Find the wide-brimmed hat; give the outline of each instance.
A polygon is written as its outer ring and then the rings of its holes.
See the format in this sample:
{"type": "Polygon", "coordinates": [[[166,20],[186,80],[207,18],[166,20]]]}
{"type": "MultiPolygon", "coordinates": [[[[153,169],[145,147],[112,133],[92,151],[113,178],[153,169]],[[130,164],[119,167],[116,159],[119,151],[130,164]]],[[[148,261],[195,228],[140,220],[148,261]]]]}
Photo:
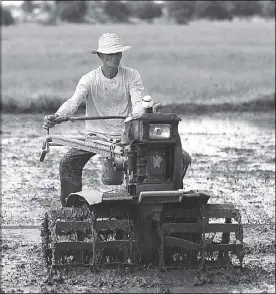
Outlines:
{"type": "Polygon", "coordinates": [[[119,38],[117,34],[113,33],[105,33],[99,38],[98,45],[98,49],[93,49],[92,48],[91,53],[96,54],[98,53],[109,54],[121,52],[123,52],[130,49],[132,47],[130,46],[123,46],[121,43],[119,38]]]}

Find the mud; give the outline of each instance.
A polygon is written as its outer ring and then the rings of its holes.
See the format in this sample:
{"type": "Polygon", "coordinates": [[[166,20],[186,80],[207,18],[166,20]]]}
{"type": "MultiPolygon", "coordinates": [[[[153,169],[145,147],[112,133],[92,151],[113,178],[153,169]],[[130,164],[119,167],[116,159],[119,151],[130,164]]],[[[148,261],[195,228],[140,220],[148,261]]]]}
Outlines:
{"type": "MultiPolygon", "coordinates": [[[[139,269],[134,272],[119,270],[106,270],[98,274],[93,274],[87,270],[78,270],[64,271],[51,283],[47,283],[47,272],[43,265],[40,244],[39,226],[43,215],[48,209],[60,207],[58,166],[61,155],[66,152],[67,147],[52,147],[43,164],[38,161],[45,132],[41,127],[43,115],[17,115],[7,114],[2,116],[2,197],[1,220],[2,226],[1,237],[1,293],[108,293],[112,292],[121,293],[231,293],[275,293],[275,138],[274,115],[267,113],[228,114],[224,113],[195,117],[191,116],[183,117],[179,127],[183,148],[191,154],[193,160],[184,182],[184,189],[205,189],[213,191],[215,196],[210,201],[214,203],[233,203],[241,210],[242,221],[245,225],[245,240],[248,249],[244,262],[243,270],[232,268],[220,270],[211,269],[203,274],[194,269],[181,270],[171,270],[164,273],[152,268],[148,269],[139,269]]],[[[100,157],[96,156],[86,165],[83,175],[84,188],[92,188],[105,189],[99,180],[100,157]]],[[[83,130],[83,123],[66,123],[56,126],[51,132],[57,134],[80,134],[83,130]]]]}

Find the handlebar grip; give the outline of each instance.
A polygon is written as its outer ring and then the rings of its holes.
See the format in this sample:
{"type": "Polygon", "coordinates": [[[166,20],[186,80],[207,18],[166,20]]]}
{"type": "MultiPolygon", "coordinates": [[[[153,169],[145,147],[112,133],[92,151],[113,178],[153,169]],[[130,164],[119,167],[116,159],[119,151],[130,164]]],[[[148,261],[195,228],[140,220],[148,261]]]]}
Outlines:
{"type": "Polygon", "coordinates": [[[65,122],[71,119],[69,118],[71,117],[58,117],[52,121],[55,122],[53,123],[59,124],[63,122],[65,122]]]}
{"type": "Polygon", "coordinates": [[[43,162],[47,153],[46,149],[45,151],[44,149],[41,153],[40,158],[40,162],[43,162]]]}

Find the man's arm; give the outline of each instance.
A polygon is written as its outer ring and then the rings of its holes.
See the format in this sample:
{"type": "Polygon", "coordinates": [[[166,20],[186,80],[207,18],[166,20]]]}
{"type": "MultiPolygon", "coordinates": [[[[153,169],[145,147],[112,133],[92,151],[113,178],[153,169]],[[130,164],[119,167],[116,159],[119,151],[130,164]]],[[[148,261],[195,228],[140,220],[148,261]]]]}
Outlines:
{"type": "Polygon", "coordinates": [[[142,104],[142,99],[144,95],[144,86],[141,78],[139,74],[135,69],[134,71],[131,79],[130,86],[130,93],[132,105],[132,114],[143,114],[144,112],[144,108],[142,104]]]}
{"type": "Polygon", "coordinates": [[[77,85],[76,89],[72,97],[63,103],[60,107],[55,114],[61,117],[69,116],[75,113],[82,102],[86,100],[88,93],[88,84],[85,77],[83,75],[77,85]]]}

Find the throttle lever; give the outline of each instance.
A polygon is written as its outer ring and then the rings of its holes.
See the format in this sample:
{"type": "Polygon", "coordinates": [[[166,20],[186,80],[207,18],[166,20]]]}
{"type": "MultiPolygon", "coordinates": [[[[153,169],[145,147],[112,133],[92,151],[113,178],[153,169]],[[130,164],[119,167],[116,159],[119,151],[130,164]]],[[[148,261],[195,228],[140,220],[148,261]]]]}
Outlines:
{"type": "MultiPolygon", "coordinates": [[[[43,149],[40,155],[40,162],[43,162],[47,153],[49,152],[49,144],[47,141],[43,142],[42,147],[42,149],[43,149]]],[[[49,135],[49,127],[46,127],[44,124],[42,127],[47,130],[47,135],[49,135]]]]}
{"type": "Polygon", "coordinates": [[[43,162],[47,153],[47,151],[45,150],[43,150],[40,155],[40,162],[43,162]]]}

